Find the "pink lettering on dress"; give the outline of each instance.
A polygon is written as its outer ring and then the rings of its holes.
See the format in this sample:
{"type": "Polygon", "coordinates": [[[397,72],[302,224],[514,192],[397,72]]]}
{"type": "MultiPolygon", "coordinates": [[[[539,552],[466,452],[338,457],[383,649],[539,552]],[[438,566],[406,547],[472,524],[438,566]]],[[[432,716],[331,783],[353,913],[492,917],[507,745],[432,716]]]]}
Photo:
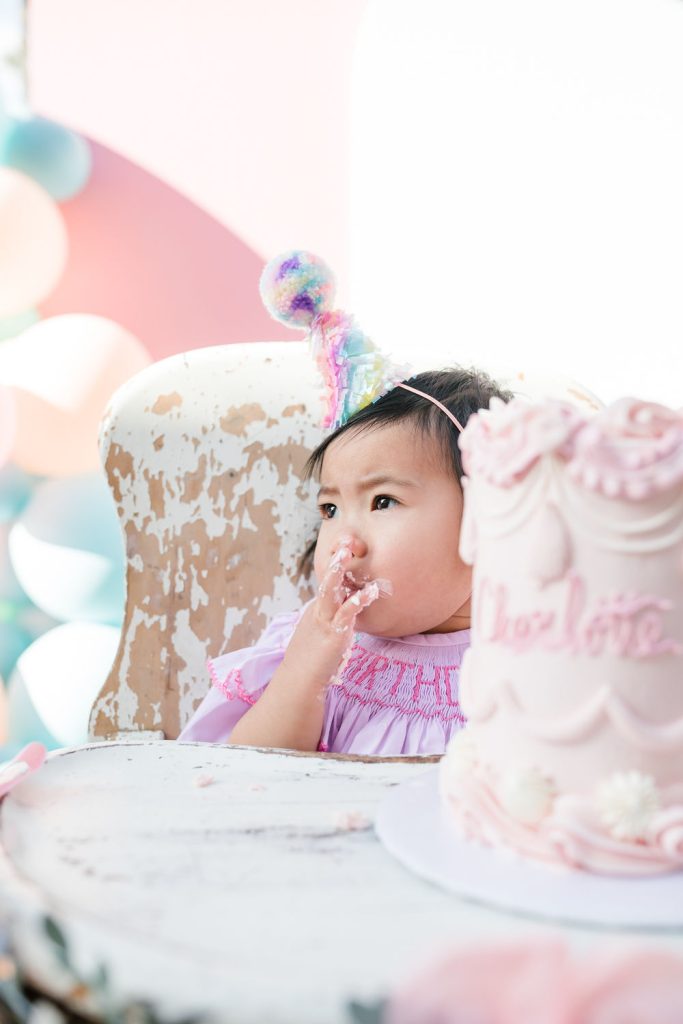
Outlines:
{"type": "MultiPolygon", "coordinates": [[[[364,706],[392,709],[409,717],[436,718],[446,722],[456,720],[461,723],[465,722],[457,697],[459,665],[431,666],[433,677],[427,679],[422,665],[367,652],[361,645],[355,645],[335,692],[341,691],[349,699],[364,706]],[[443,681],[443,694],[439,687],[443,681]],[[403,692],[399,692],[404,683],[403,692]]],[[[240,669],[232,669],[222,678],[218,677],[210,660],[208,666],[213,685],[221,691],[227,700],[241,700],[250,705],[255,704],[263,687],[252,694],[246,690],[240,669]]],[[[319,750],[326,750],[322,743],[319,750]]]]}
{"type": "Polygon", "coordinates": [[[455,666],[445,666],[443,670],[445,691],[446,695],[446,701],[448,705],[459,707],[459,700],[457,696],[454,696],[452,685],[453,682],[457,692],[459,684],[457,669],[455,666]],[[452,680],[451,675],[453,672],[456,679],[452,680]]]}
{"type": "Polygon", "coordinates": [[[371,653],[356,645],[338,686],[346,696],[363,705],[381,708],[391,708],[405,715],[440,719],[446,721],[456,720],[464,722],[457,695],[457,682],[460,665],[426,666],[371,653]]]}
{"type": "Polygon", "coordinates": [[[422,665],[418,664],[416,668],[416,677],[413,692],[413,701],[418,702],[420,695],[421,687],[433,687],[436,704],[440,705],[442,701],[439,684],[441,675],[441,670],[440,666],[433,666],[434,674],[433,679],[425,679],[422,665]]]}
{"type": "Polygon", "coordinates": [[[376,655],[367,661],[360,672],[356,676],[354,680],[355,684],[359,686],[365,683],[365,689],[369,690],[373,689],[377,675],[383,672],[389,663],[389,659],[380,655],[376,655]]]}
{"type": "Polygon", "coordinates": [[[398,665],[398,673],[395,681],[390,690],[390,695],[395,696],[402,683],[406,670],[410,667],[409,663],[405,662],[394,661],[394,665],[398,665]]]}

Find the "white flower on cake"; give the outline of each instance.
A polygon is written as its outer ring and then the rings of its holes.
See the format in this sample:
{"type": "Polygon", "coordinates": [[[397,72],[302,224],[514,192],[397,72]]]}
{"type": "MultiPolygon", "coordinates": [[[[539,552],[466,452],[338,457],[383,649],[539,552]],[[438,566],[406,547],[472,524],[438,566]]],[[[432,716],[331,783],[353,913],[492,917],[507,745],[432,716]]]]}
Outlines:
{"type": "Polygon", "coordinates": [[[549,814],[552,808],[555,791],[553,784],[538,768],[532,767],[525,770],[510,773],[503,778],[498,795],[503,808],[515,819],[525,824],[536,824],[549,814]]]}
{"type": "Polygon", "coordinates": [[[601,783],[596,790],[596,803],[601,820],[613,837],[619,840],[637,840],[645,837],[653,817],[660,807],[658,791],[652,776],[635,771],[616,772],[601,783]]]}
{"type": "Polygon", "coordinates": [[[474,772],[478,761],[476,744],[468,729],[466,728],[455,734],[449,743],[442,764],[442,776],[446,784],[457,783],[474,772]]]}

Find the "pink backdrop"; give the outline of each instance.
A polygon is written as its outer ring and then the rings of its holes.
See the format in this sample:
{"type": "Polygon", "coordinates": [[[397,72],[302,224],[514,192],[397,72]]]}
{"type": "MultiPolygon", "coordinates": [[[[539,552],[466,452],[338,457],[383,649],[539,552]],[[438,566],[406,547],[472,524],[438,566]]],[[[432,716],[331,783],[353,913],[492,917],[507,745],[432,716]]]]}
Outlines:
{"type": "Polygon", "coordinates": [[[34,0],[30,6],[30,97],[35,110],[96,140],[94,176],[82,196],[62,206],[72,246],[67,274],[41,310],[45,315],[77,311],[108,315],[135,333],[155,358],[199,345],[281,337],[283,332],[261,312],[255,288],[262,261],[282,249],[301,246],[319,252],[335,267],[342,282],[348,275],[348,166],[351,66],[356,29],[367,0],[227,0],[169,4],[167,0],[126,0],[93,4],[91,0],[34,0]]]}
{"type": "Polygon", "coordinates": [[[92,179],[79,197],[61,206],[67,225],[70,248],[66,271],[56,290],[40,308],[45,317],[71,311],[104,315],[125,326],[143,342],[153,359],[204,345],[265,339],[278,336],[277,326],[264,311],[258,297],[258,281],[263,259],[213,217],[167,185],[120,156],[96,144],[92,179]]]}

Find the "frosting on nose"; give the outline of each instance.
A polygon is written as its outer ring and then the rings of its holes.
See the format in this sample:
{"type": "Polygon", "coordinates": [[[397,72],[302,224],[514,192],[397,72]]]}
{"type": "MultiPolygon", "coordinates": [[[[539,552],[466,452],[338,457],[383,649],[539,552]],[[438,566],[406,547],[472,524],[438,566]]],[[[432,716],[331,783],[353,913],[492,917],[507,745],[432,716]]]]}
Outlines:
{"type": "Polygon", "coordinates": [[[352,557],[358,557],[361,543],[357,538],[350,534],[345,534],[340,536],[333,550],[333,559],[336,561],[346,557],[347,554],[351,554],[352,557]]]}

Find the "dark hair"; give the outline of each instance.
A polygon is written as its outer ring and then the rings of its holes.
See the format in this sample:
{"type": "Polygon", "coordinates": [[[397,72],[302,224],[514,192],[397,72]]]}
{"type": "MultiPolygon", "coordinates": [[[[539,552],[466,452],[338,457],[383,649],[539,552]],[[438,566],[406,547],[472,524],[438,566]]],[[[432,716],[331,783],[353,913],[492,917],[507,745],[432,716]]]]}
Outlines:
{"type": "MultiPolygon", "coordinates": [[[[447,416],[431,402],[399,387],[395,387],[386,394],[350,417],[348,421],[325,438],[311,454],[305,466],[305,479],[320,473],[327,448],[341,436],[350,432],[362,432],[406,421],[413,421],[418,431],[424,436],[433,436],[440,445],[445,459],[459,482],[463,475],[461,455],[458,444],[459,431],[447,416]]],[[[405,381],[412,386],[436,398],[451,411],[463,427],[472,414],[483,408],[488,408],[491,398],[496,397],[506,402],[512,399],[513,393],[503,389],[485,373],[474,369],[454,368],[444,370],[423,372],[405,381]]],[[[300,562],[301,575],[309,575],[312,567],[312,557],[317,541],[317,535],[306,550],[300,562]]]]}

